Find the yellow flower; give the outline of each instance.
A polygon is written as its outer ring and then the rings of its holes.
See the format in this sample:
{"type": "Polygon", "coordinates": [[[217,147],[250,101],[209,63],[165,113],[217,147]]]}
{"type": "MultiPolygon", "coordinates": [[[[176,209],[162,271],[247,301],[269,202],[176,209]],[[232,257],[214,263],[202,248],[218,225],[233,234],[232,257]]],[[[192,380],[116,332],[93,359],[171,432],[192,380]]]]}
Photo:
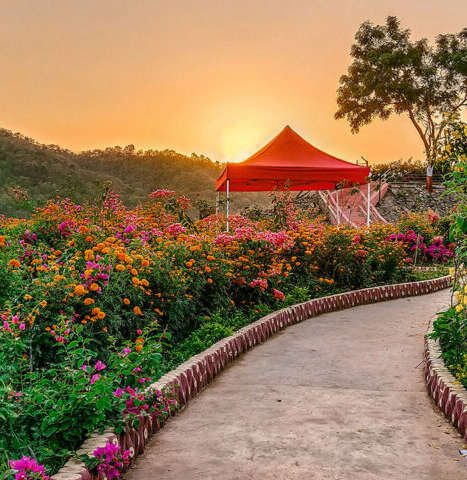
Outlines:
{"type": "Polygon", "coordinates": [[[464,308],[465,307],[461,304],[459,304],[455,307],[455,311],[458,313],[461,312],[464,308]]]}

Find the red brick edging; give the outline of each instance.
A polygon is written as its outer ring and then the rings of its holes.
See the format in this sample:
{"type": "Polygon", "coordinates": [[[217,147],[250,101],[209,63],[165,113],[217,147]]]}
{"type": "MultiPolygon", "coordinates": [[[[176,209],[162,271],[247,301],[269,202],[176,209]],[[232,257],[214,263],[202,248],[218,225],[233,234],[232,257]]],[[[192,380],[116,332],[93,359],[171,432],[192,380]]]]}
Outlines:
{"type": "MultiPolygon", "coordinates": [[[[405,297],[432,293],[450,286],[452,278],[448,275],[440,278],[415,282],[368,288],[310,300],[272,313],[241,329],[231,336],[218,342],[203,352],[192,357],[177,368],[162,377],[150,387],[160,390],[167,388],[176,388],[178,408],[183,409],[188,402],[213,380],[216,375],[238,356],[258,344],[263,342],[280,330],[288,326],[318,315],[356,306],[405,297]]],[[[163,426],[157,417],[143,417],[137,431],[128,427],[122,434],[117,435],[110,429],[105,430],[103,434],[94,434],[84,442],[77,453],[91,455],[96,448],[105,446],[108,441],[119,443],[123,450],[130,449],[132,460],[143,451],[152,434],[156,433],[163,426]]],[[[104,476],[91,475],[77,458],[71,458],[51,480],[105,480],[104,476]]],[[[467,414],[463,413],[464,431],[467,424],[467,414]]],[[[455,410],[459,408],[460,403],[455,403],[455,410]]],[[[463,406],[467,404],[464,400],[463,406]]]]}
{"type": "Polygon", "coordinates": [[[466,441],[467,439],[467,390],[458,382],[445,365],[444,361],[441,357],[441,349],[438,340],[432,339],[426,336],[425,341],[425,366],[424,373],[429,395],[432,397],[437,406],[457,429],[466,441]]]}

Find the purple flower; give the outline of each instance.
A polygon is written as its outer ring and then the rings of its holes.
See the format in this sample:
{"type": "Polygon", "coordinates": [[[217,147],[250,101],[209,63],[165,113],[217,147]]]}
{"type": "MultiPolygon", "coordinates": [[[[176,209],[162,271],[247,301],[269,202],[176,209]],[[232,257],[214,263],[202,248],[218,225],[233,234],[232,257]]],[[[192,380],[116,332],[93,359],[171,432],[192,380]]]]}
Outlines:
{"type": "Polygon", "coordinates": [[[135,230],[136,227],[133,225],[131,224],[127,226],[123,231],[123,233],[130,233],[135,230]]]}
{"type": "Polygon", "coordinates": [[[129,464],[130,450],[125,450],[122,454],[120,451],[120,445],[107,442],[105,446],[97,448],[93,453],[94,456],[102,461],[97,467],[98,471],[104,474],[109,480],[119,476],[124,467],[129,464]]]}
{"type": "Polygon", "coordinates": [[[86,372],[87,372],[87,370],[88,366],[84,364],[80,367],[79,367],[80,369],[86,372]]]}
{"type": "Polygon", "coordinates": [[[123,353],[122,355],[123,357],[127,356],[130,352],[131,354],[131,349],[128,347],[127,347],[123,349],[123,353]]]}
{"type": "Polygon", "coordinates": [[[115,397],[120,398],[123,396],[124,391],[119,387],[120,388],[118,388],[113,392],[112,392],[115,397]]]}
{"type": "Polygon", "coordinates": [[[99,374],[96,374],[92,375],[92,376],[90,380],[90,384],[94,384],[96,381],[100,379],[100,375],[99,374]]]}
{"type": "Polygon", "coordinates": [[[20,460],[16,460],[10,461],[10,467],[14,470],[19,472],[15,474],[15,480],[25,480],[33,478],[37,480],[45,480],[49,479],[49,476],[45,475],[45,469],[43,465],[39,465],[35,460],[28,457],[23,456],[20,460]]]}
{"type": "Polygon", "coordinates": [[[104,363],[99,360],[98,360],[96,364],[95,365],[95,369],[96,371],[100,371],[106,368],[106,365],[104,363]]]}

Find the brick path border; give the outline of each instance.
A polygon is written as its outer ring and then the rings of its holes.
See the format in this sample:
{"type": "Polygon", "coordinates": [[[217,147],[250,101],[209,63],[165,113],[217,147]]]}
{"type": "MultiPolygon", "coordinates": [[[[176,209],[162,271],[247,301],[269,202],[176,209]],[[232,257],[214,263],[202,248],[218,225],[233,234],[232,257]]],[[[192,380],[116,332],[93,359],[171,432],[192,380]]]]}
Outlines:
{"type": "MultiPolygon", "coordinates": [[[[467,442],[467,390],[460,384],[456,380],[445,365],[444,361],[441,357],[442,352],[439,343],[438,339],[432,339],[427,335],[425,338],[425,366],[424,371],[428,392],[437,406],[444,414],[467,442]]],[[[429,333],[433,331],[433,318],[430,323],[429,333]]]]}
{"type": "MultiPolygon", "coordinates": [[[[166,374],[150,387],[160,390],[167,388],[176,388],[179,411],[203,389],[231,362],[238,356],[266,340],[277,332],[291,325],[321,314],[388,300],[431,293],[447,288],[451,285],[451,275],[440,278],[414,282],[368,288],[310,300],[276,311],[241,329],[231,336],[219,341],[203,352],[192,357],[177,368],[166,374]]],[[[102,447],[109,441],[119,443],[123,448],[131,451],[132,463],[136,456],[142,453],[152,434],[156,433],[164,425],[155,417],[143,417],[137,430],[127,427],[123,433],[117,435],[109,428],[101,434],[94,434],[85,441],[77,453],[91,455],[96,448],[102,447]]],[[[104,476],[92,475],[77,458],[72,458],[50,479],[55,480],[105,480],[104,476]]],[[[458,423],[461,417],[464,431],[467,425],[466,400],[460,400],[458,394],[451,393],[448,403],[458,423]]],[[[439,385],[439,377],[436,372],[431,378],[431,385],[439,385]]],[[[439,362],[430,357],[430,365],[437,367],[439,362]]],[[[439,392],[442,388],[434,386],[432,391],[439,392]]],[[[445,393],[447,383],[443,383],[445,393]]]]}

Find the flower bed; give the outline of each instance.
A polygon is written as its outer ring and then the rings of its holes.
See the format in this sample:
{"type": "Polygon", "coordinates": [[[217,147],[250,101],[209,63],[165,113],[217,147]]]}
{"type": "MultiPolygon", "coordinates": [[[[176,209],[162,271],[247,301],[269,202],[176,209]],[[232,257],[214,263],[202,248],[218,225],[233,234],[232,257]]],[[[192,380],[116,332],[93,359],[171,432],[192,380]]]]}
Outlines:
{"type": "Polygon", "coordinates": [[[186,214],[188,200],[169,190],[154,193],[149,204],[128,211],[111,192],[93,206],[78,206],[67,200],[50,202],[29,221],[2,218],[0,228],[0,386],[0,448],[3,470],[9,470],[8,460],[28,456],[45,465],[50,473],[54,473],[87,436],[109,427],[122,434],[126,428],[139,429],[143,419],[160,425],[176,404],[173,392],[147,386],[184,361],[271,311],[286,305],[347,290],[415,279],[415,275],[409,267],[410,247],[406,242],[392,240],[388,237],[402,233],[397,226],[379,225],[360,230],[331,227],[301,217],[287,206],[270,221],[253,223],[242,217],[231,217],[232,234],[225,233],[223,218],[210,217],[193,223],[186,214]]]}

